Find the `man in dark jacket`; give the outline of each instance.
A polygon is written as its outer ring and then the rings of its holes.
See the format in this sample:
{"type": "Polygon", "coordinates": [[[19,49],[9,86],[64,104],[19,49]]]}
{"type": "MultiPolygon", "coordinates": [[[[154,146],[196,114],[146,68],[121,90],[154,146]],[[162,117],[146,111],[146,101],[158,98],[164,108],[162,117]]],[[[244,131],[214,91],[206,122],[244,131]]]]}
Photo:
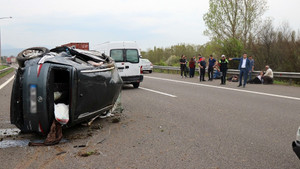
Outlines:
{"type": "Polygon", "coordinates": [[[229,63],[225,56],[226,55],[222,55],[220,60],[219,61],[219,66],[220,70],[219,70],[221,73],[221,85],[225,85],[226,84],[226,80],[227,68],[228,70],[227,64],[229,63]]]}
{"type": "Polygon", "coordinates": [[[182,55],[182,56],[179,62],[180,62],[181,76],[183,79],[183,72],[185,77],[187,76],[186,73],[186,65],[187,61],[186,60],[185,55],[182,55]]]}
{"type": "Polygon", "coordinates": [[[242,81],[244,77],[243,87],[247,86],[246,85],[249,71],[251,71],[250,66],[250,61],[247,57],[247,55],[245,52],[241,58],[231,58],[228,60],[239,60],[239,65],[238,69],[240,70],[239,79],[239,83],[238,87],[242,86],[242,81]]]}
{"type": "Polygon", "coordinates": [[[199,62],[198,66],[199,64],[200,72],[200,81],[206,81],[204,78],[205,74],[206,62],[204,57],[201,58],[203,59],[199,62]]]}
{"type": "Polygon", "coordinates": [[[212,57],[214,56],[210,55],[208,69],[208,77],[209,79],[207,80],[212,81],[213,79],[213,71],[216,65],[216,60],[212,57]]]}

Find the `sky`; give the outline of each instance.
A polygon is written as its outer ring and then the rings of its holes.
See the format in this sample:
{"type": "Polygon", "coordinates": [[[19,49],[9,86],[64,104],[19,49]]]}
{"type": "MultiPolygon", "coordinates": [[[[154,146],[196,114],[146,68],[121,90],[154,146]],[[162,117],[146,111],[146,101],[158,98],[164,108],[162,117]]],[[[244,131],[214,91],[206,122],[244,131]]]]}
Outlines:
{"type": "MultiPolygon", "coordinates": [[[[169,47],[181,43],[202,45],[209,41],[209,38],[203,34],[206,28],[203,18],[209,7],[209,0],[104,0],[20,0],[0,0],[0,17],[12,16],[12,19],[0,19],[2,49],[21,48],[26,48],[36,46],[44,46],[50,48],[71,42],[89,42],[91,50],[97,44],[109,41],[136,41],[142,50],[150,49],[154,47],[169,47]]],[[[277,26],[286,21],[293,30],[300,30],[300,12],[299,8],[300,4],[300,0],[268,0],[268,10],[262,18],[269,17],[273,19],[275,26],[277,26]]]]}

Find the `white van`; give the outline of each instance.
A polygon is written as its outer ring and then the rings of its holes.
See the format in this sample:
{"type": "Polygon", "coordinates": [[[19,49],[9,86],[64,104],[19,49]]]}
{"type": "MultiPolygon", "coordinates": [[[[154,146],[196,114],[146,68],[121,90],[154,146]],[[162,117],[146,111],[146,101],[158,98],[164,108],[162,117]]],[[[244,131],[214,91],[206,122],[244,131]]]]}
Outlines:
{"type": "Polygon", "coordinates": [[[122,41],[120,42],[106,42],[95,46],[95,50],[96,50],[109,56],[113,58],[115,61],[119,71],[119,74],[125,84],[133,84],[134,88],[138,88],[141,81],[142,82],[143,81],[142,68],[140,61],[141,53],[139,48],[136,42],[130,41],[122,41]]]}

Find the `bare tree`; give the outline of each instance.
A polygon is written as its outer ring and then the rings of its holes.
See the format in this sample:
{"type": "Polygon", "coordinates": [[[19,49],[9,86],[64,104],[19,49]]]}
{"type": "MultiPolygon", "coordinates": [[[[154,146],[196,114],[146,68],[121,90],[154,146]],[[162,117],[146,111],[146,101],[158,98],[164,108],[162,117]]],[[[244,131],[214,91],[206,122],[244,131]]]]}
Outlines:
{"type": "Polygon", "coordinates": [[[263,15],[267,8],[266,4],[266,0],[209,0],[209,10],[203,17],[204,21],[208,28],[204,33],[210,37],[218,39],[223,40],[231,38],[238,39],[243,41],[245,45],[250,35],[252,36],[256,34],[254,31],[256,27],[260,24],[260,19],[262,15],[263,15]]]}

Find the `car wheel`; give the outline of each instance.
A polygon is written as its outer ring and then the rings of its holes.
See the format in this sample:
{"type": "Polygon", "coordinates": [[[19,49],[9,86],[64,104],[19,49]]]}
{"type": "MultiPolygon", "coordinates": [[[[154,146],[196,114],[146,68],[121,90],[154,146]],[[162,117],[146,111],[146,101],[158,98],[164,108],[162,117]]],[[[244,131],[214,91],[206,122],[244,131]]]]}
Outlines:
{"type": "Polygon", "coordinates": [[[149,70],[149,73],[152,73],[152,70],[149,70]]]}
{"type": "Polygon", "coordinates": [[[17,55],[17,59],[16,57],[18,63],[20,67],[24,67],[25,65],[24,66],[25,61],[29,60],[34,58],[43,56],[44,54],[49,52],[49,49],[48,49],[44,47],[31,47],[33,48],[29,48],[24,50],[17,55]]]}
{"type": "Polygon", "coordinates": [[[136,83],[132,83],[134,88],[138,88],[140,84],[139,82],[134,82],[136,83]]]}

